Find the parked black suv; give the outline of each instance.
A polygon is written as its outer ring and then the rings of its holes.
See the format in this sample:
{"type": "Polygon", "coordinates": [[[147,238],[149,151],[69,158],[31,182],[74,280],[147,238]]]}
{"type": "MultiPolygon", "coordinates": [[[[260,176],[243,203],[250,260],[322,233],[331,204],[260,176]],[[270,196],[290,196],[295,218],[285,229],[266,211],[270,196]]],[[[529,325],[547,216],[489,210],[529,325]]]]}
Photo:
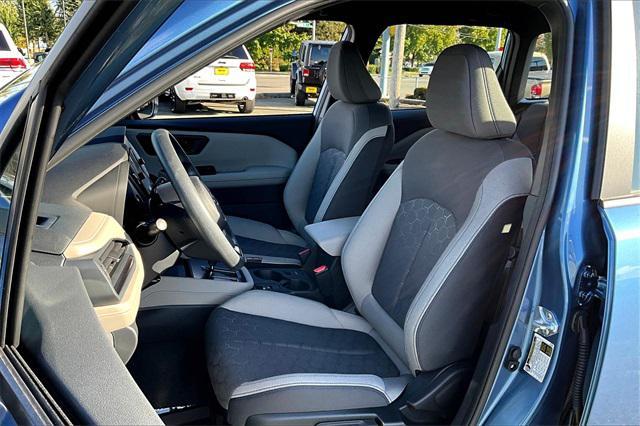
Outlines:
{"type": "Polygon", "coordinates": [[[294,96],[296,106],[303,106],[308,97],[317,97],[319,93],[320,89],[326,78],[326,67],[330,49],[335,42],[331,41],[304,41],[301,46],[299,52],[294,52],[295,61],[291,64],[290,85],[291,94],[294,96]]]}

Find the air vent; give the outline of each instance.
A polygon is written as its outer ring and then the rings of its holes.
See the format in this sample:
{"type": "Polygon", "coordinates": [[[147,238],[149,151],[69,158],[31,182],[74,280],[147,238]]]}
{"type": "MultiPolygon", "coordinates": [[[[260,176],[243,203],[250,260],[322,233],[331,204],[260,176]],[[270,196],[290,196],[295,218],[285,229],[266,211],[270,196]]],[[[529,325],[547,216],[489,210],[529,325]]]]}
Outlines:
{"type": "Polygon", "coordinates": [[[114,274],[126,251],[126,246],[129,244],[125,241],[113,240],[108,245],[98,259],[100,264],[102,265],[104,269],[111,278],[113,278],[114,274]]]}

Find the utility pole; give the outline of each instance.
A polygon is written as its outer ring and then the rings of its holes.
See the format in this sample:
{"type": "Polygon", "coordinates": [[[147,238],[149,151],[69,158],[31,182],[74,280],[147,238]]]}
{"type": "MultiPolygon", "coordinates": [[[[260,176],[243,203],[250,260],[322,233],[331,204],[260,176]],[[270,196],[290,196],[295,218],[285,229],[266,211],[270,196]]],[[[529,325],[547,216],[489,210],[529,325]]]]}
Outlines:
{"type": "Polygon", "coordinates": [[[270,57],[269,64],[269,71],[272,72],[273,70],[273,48],[269,48],[269,53],[270,57]]]}
{"type": "Polygon", "coordinates": [[[382,35],[381,57],[380,60],[380,81],[379,83],[383,99],[384,98],[388,97],[388,79],[389,57],[390,39],[390,35],[389,28],[386,28],[382,35]]]}
{"type": "Polygon", "coordinates": [[[389,99],[389,106],[392,108],[396,108],[399,106],[400,92],[402,76],[402,72],[404,57],[404,50],[406,30],[406,25],[396,25],[395,27],[394,48],[392,62],[392,70],[389,99]]]}
{"type": "Polygon", "coordinates": [[[496,40],[495,49],[496,51],[500,50],[501,44],[502,32],[502,28],[498,28],[498,30],[496,40]]]}
{"type": "Polygon", "coordinates": [[[316,20],[313,20],[312,23],[312,40],[315,41],[316,39],[316,20]]]}
{"type": "Polygon", "coordinates": [[[67,24],[66,8],[65,5],[65,0],[61,0],[62,2],[63,20],[65,28],[67,24]]]}
{"type": "Polygon", "coordinates": [[[30,56],[29,49],[29,40],[27,23],[26,16],[24,1],[25,0],[21,0],[22,10],[25,34],[26,46],[26,50],[27,58],[31,57],[30,56]]]}

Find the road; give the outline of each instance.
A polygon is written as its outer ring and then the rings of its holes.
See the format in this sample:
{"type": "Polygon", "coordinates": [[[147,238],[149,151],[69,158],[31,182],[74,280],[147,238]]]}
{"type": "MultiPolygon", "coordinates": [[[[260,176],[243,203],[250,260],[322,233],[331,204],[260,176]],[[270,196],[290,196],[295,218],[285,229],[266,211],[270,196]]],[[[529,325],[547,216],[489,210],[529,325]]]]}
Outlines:
{"type": "Polygon", "coordinates": [[[160,119],[169,118],[193,118],[202,117],[221,116],[262,115],[295,114],[296,113],[311,113],[316,100],[308,100],[306,106],[295,106],[293,98],[273,98],[257,99],[254,111],[250,114],[240,114],[235,104],[212,103],[189,105],[186,113],[178,114],[172,112],[170,100],[161,97],[158,112],[154,118],[160,119]]]}
{"type": "MultiPolygon", "coordinates": [[[[258,72],[256,76],[257,80],[257,93],[256,106],[253,113],[246,115],[270,115],[304,113],[311,113],[315,104],[315,99],[308,100],[306,105],[301,107],[295,106],[294,100],[286,95],[289,91],[289,73],[262,73],[258,72]]],[[[170,101],[164,97],[160,99],[159,110],[155,117],[159,119],[168,118],[189,118],[219,116],[240,116],[235,104],[215,103],[205,103],[189,105],[186,113],[177,114],[172,111],[170,101]]],[[[416,86],[416,78],[406,77],[402,79],[401,92],[401,98],[411,94],[416,86]]],[[[426,87],[428,77],[417,78],[418,87],[426,87]]],[[[379,76],[374,75],[374,79],[378,80],[379,76]]]]}
{"type": "MultiPolygon", "coordinates": [[[[259,72],[256,74],[257,82],[257,93],[288,93],[290,89],[289,73],[263,73],[259,72]]],[[[400,97],[407,97],[407,95],[412,95],[415,88],[418,87],[427,87],[429,78],[427,75],[422,77],[402,77],[401,84],[400,97]]],[[[373,75],[376,82],[379,82],[379,75],[373,75]]]]}

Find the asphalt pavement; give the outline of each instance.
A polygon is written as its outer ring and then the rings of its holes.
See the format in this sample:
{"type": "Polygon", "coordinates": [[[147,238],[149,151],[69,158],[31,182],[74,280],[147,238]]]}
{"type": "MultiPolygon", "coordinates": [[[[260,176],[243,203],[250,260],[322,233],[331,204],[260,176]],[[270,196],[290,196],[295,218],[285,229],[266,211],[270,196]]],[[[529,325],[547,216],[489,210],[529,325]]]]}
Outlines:
{"type": "MultiPolygon", "coordinates": [[[[290,80],[289,73],[261,72],[256,73],[257,85],[257,93],[289,93],[290,89],[290,80]]],[[[403,77],[401,81],[400,97],[406,97],[413,94],[414,89],[417,87],[427,87],[429,79],[428,75],[421,77],[403,77]]],[[[379,75],[372,75],[376,82],[379,82],[379,75]]]]}
{"type": "Polygon", "coordinates": [[[256,98],[256,106],[253,112],[249,114],[241,114],[238,110],[236,104],[222,103],[205,103],[189,105],[186,113],[177,114],[172,111],[171,102],[165,98],[160,99],[158,112],[155,117],[159,119],[172,118],[191,118],[219,116],[261,115],[299,114],[312,112],[313,108],[315,104],[315,100],[308,100],[306,106],[295,106],[294,99],[288,97],[284,98],[280,97],[272,98],[256,98]]]}
{"type": "MultiPolygon", "coordinates": [[[[305,106],[296,106],[294,100],[289,96],[290,86],[289,73],[259,72],[256,74],[257,88],[256,107],[252,113],[245,115],[271,115],[305,113],[311,113],[315,104],[315,99],[309,99],[305,106]]],[[[219,116],[236,116],[241,115],[235,104],[227,103],[204,103],[189,105],[186,113],[178,114],[174,113],[169,99],[162,97],[159,104],[159,110],[155,118],[189,118],[219,116]]],[[[404,77],[402,80],[400,96],[405,97],[413,93],[414,87],[426,87],[429,77],[404,77]]],[[[379,82],[379,76],[373,75],[374,79],[379,82]]]]}

